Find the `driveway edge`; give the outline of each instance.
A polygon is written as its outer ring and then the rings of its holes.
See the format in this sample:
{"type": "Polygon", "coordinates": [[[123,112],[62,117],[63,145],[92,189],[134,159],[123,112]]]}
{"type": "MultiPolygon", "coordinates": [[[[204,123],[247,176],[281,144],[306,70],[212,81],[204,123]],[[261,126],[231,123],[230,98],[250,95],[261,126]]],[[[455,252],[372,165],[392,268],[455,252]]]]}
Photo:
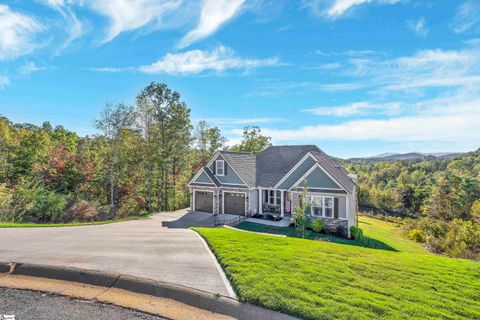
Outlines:
{"type": "Polygon", "coordinates": [[[224,283],[231,298],[237,299],[237,297],[230,282],[226,276],[226,275],[223,270],[216,257],[211,250],[209,246],[205,240],[199,233],[194,230],[192,230],[200,239],[212,259],[221,278],[224,283]]]}
{"type": "Polygon", "coordinates": [[[22,263],[10,263],[0,262],[0,273],[9,273],[15,275],[23,275],[44,278],[68,281],[111,288],[123,289],[129,291],[153,296],[166,298],[181,302],[188,305],[213,312],[230,316],[239,319],[291,320],[296,318],[274,311],[241,302],[232,298],[174,284],[115,273],[111,273],[68,267],[51,266],[22,263]]]}

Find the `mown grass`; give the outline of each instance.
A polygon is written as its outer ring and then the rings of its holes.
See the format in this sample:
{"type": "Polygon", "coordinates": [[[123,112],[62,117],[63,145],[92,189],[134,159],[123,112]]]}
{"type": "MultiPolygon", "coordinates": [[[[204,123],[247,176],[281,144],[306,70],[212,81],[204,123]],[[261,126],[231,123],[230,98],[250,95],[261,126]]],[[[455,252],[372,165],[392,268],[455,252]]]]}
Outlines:
{"type": "Polygon", "coordinates": [[[150,217],[153,213],[149,214],[124,217],[124,218],[104,220],[105,221],[83,222],[57,223],[18,223],[0,222],[0,228],[26,228],[49,227],[69,227],[84,226],[101,225],[120,222],[142,219],[150,217]]]}
{"type": "MultiPolygon", "coordinates": [[[[343,244],[366,247],[387,250],[396,251],[394,248],[376,239],[365,236],[360,241],[342,238],[343,237],[338,237],[328,234],[314,232],[310,230],[305,230],[304,239],[324,241],[329,242],[343,244]]],[[[297,230],[291,227],[281,227],[269,226],[245,221],[236,226],[236,228],[248,231],[281,235],[287,236],[288,237],[301,238],[301,233],[297,230]]]]}
{"type": "Polygon", "coordinates": [[[402,238],[399,231],[389,223],[362,216],[360,225],[367,236],[385,243],[399,251],[380,250],[329,242],[268,236],[221,228],[214,229],[202,228],[196,229],[207,241],[224,269],[238,295],[240,300],[307,319],[480,319],[480,264],[472,261],[442,257],[429,253],[420,245],[402,238]]]}

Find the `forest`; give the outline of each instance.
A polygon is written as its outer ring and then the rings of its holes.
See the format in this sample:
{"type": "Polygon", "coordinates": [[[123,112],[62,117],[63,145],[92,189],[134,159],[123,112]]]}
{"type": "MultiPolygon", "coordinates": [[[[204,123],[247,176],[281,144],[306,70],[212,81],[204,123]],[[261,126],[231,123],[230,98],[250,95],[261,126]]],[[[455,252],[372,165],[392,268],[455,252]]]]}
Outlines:
{"type": "MultiPolygon", "coordinates": [[[[241,143],[229,147],[219,128],[202,121],[194,127],[190,117],[191,110],[181,98],[179,93],[170,89],[165,84],[151,83],[137,94],[135,105],[108,104],[93,122],[98,134],[82,137],[60,126],[53,127],[48,121],[39,126],[28,124],[16,124],[0,116],[0,222],[33,223],[65,223],[83,221],[101,221],[189,207],[189,197],[187,184],[200,167],[218,150],[227,148],[256,153],[271,145],[271,137],[263,136],[260,128],[255,126],[245,127],[241,143]]],[[[369,163],[353,160],[338,160],[350,171],[358,175],[358,200],[361,211],[395,221],[403,227],[406,236],[425,245],[431,251],[457,257],[478,258],[480,254],[480,149],[451,159],[427,159],[369,163]]]]}
{"type": "Polygon", "coordinates": [[[457,257],[474,258],[479,258],[480,252],[480,149],[474,152],[466,153],[452,159],[438,159],[434,157],[427,159],[389,162],[363,163],[356,161],[342,161],[347,168],[358,175],[357,195],[361,211],[386,218],[397,215],[397,219],[389,219],[400,223],[403,226],[406,236],[425,245],[431,251],[457,257]]]}
{"type": "MultiPolygon", "coordinates": [[[[218,150],[226,147],[227,140],[222,136],[218,128],[209,126],[205,121],[200,121],[196,127],[192,126],[189,107],[182,101],[179,93],[171,90],[164,84],[152,83],[137,94],[135,106],[107,104],[102,112],[93,122],[100,134],[82,137],[60,126],[53,127],[48,121],[39,126],[13,123],[4,117],[0,117],[0,221],[26,223],[64,223],[76,221],[100,221],[188,207],[189,199],[187,184],[200,167],[218,150]]],[[[270,144],[270,139],[261,135],[259,127],[245,127],[244,138],[239,145],[232,146],[233,150],[258,152],[270,144]]]]}

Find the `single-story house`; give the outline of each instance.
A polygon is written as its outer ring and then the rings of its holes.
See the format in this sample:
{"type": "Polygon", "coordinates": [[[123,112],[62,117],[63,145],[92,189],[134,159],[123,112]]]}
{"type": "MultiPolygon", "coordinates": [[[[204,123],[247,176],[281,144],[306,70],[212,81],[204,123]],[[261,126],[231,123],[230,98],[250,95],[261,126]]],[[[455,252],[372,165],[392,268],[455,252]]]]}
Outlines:
{"type": "Polygon", "coordinates": [[[310,206],[309,210],[312,217],[322,219],[329,227],[343,225],[347,230],[355,224],[357,206],[356,193],[356,176],[349,173],[331,157],[326,154],[314,145],[294,145],[292,146],[275,146],[269,147],[256,155],[246,152],[222,151],[217,152],[205,167],[204,165],[188,184],[190,191],[190,203],[192,211],[210,213],[214,215],[224,213],[246,216],[269,213],[283,217],[290,217],[295,206],[299,204],[303,196],[305,184],[308,192],[307,199],[310,206]]]}

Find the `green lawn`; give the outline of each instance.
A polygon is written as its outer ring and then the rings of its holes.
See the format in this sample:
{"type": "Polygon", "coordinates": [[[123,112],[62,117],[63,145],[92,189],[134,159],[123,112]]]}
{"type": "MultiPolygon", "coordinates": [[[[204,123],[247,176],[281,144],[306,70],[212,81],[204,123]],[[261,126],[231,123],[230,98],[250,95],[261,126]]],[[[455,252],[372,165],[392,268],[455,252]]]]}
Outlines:
{"type": "Polygon", "coordinates": [[[367,236],[386,244],[399,251],[381,250],[337,243],[260,235],[222,228],[199,228],[195,229],[204,237],[216,255],[241,300],[307,319],[443,319],[480,318],[480,264],[472,261],[442,257],[427,252],[421,245],[402,238],[399,231],[389,223],[361,216],[360,226],[367,236]]]}
{"type": "Polygon", "coordinates": [[[135,220],[146,218],[154,214],[144,214],[146,215],[130,216],[123,218],[106,220],[102,221],[86,222],[81,222],[59,223],[18,223],[0,222],[0,228],[25,228],[48,227],[70,227],[83,226],[100,225],[113,223],[120,222],[135,220]]]}
{"type": "MultiPolygon", "coordinates": [[[[366,247],[386,250],[397,251],[396,249],[379,240],[365,236],[361,241],[352,240],[323,233],[317,233],[310,230],[306,230],[304,236],[305,239],[322,241],[343,244],[366,247]]],[[[301,238],[301,233],[292,227],[281,227],[269,226],[245,221],[236,226],[237,229],[256,232],[283,235],[288,237],[301,238]]]]}

